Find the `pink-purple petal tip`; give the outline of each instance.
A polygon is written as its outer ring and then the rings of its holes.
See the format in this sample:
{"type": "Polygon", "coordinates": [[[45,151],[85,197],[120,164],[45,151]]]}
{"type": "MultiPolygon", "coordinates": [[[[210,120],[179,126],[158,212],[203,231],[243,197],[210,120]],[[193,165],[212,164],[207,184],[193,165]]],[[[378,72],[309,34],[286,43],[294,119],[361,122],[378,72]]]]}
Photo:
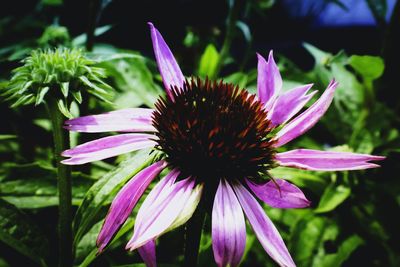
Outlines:
{"type": "Polygon", "coordinates": [[[333,79],[329,84],[327,88],[318,100],[311,106],[305,111],[299,115],[291,121],[278,132],[275,138],[277,141],[275,145],[279,147],[289,142],[294,139],[303,134],[315,125],[319,120],[325,113],[330,105],[332,101],[336,87],[337,87],[338,83],[333,79]]]}
{"type": "Polygon", "coordinates": [[[291,208],[302,208],[309,207],[311,203],[305,196],[303,192],[296,186],[282,179],[275,179],[275,181],[270,181],[266,183],[259,185],[247,180],[247,184],[256,196],[270,206],[276,208],[284,208],[282,209],[291,208]]]}
{"type": "Polygon", "coordinates": [[[266,104],[266,108],[270,109],[273,105],[282,87],[282,79],[278,68],[273,57],[273,51],[271,50],[268,57],[268,62],[261,55],[257,53],[258,63],[257,84],[258,96],[261,101],[266,104]]]}
{"type": "Polygon", "coordinates": [[[147,22],[150,28],[153,47],[157,63],[163,82],[165,88],[169,96],[169,97],[173,98],[171,91],[173,87],[182,88],[184,81],[184,76],[173,54],[160,33],[151,22],[147,22]]]}
{"type": "Polygon", "coordinates": [[[322,171],[334,171],[357,170],[380,167],[379,165],[371,162],[372,161],[380,161],[385,159],[385,157],[365,154],[331,151],[323,151],[307,149],[298,149],[276,154],[276,161],[282,166],[309,170],[322,171]]]}
{"type": "Polygon", "coordinates": [[[151,240],[147,242],[147,243],[137,249],[141,257],[146,265],[146,267],[155,267],[157,266],[156,259],[156,247],[155,240],[151,240]]]}

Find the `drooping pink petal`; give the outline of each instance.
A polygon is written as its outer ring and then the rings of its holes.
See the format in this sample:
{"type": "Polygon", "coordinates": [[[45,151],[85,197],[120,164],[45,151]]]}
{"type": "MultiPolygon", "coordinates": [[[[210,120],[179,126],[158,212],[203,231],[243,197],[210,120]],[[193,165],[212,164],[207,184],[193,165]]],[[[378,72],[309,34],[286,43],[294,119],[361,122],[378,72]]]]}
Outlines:
{"type": "Polygon", "coordinates": [[[97,140],[92,141],[79,145],[74,148],[66,150],[61,155],[65,157],[70,157],[70,159],[63,160],[62,163],[68,165],[77,165],[112,157],[122,154],[138,150],[155,146],[156,142],[153,139],[157,138],[153,135],[149,134],[139,134],[134,133],[130,134],[123,134],[101,138],[97,140]]]}
{"type": "Polygon", "coordinates": [[[65,128],[71,131],[86,132],[90,132],[94,133],[97,132],[120,131],[124,132],[128,131],[137,132],[154,132],[156,131],[152,124],[152,109],[138,108],[128,108],[130,109],[125,109],[101,114],[97,115],[85,116],[65,121],[65,128]]]}
{"type": "Polygon", "coordinates": [[[234,184],[233,188],[244,211],[244,212],[256,235],[261,244],[266,251],[280,266],[285,267],[291,267],[296,266],[292,259],[278,231],[272,222],[267,216],[262,208],[257,201],[247,189],[243,185],[239,184],[234,184]]]}
{"type": "Polygon", "coordinates": [[[278,132],[275,138],[277,140],[276,147],[279,147],[283,145],[301,135],[315,125],[324,114],[326,112],[332,101],[337,84],[336,80],[332,80],[329,85],[325,91],[317,101],[305,111],[291,121],[278,132]]]}
{"type": "Polygon", "coordinates": [[[138,251],[141,257],[146,265],[146,267],[155,267],[157,266],[156,259],[156,249],[155,240],[150,240],[142,246],[138,248],[138,251]]]}
{"type": "Polygon", "coordinates": [[[308,84],[310,85],[305,85],[297,87],[279,96],[275,102],[271,110],[269,111],[268,116],[271,121],[273,126],[276,126],[284,123],[291,119],[294,115],[298,113],[310,99],[314,96],[317,91],[315,91],[307,95],[307,93],[312,86],[312,84],[308,84]]]}
{"type": "Polygon", "coordinates": [[[324,151],[305,149],[297,149],[286,152],[276,154],[276,160],[281,166],[292,167],[302,169],[320,171],[332,171],[355,170],[379,167],[380,166],[369,161],[377,161],[385,159],[385,157],[365,154],[361,154],[346,152],[324,151]]]}
{"type": "Polygon", "coordinates": [[[235,194],[230,185],[225,180],[221,180],[215,196],[212,213],[212,244],[215,261],[219,267],[231,266],[233,267],[239,264],[244,252],[246,240],[246,227],[243,212],[235,194]]]}
{"type": "Polygon", "coordinates": [[[118,230],[127,219],[140,198],[152,180],[159,175],[159,174],[168,164],[164,161],[158,161],[136,174],[119,192],[114,199],[111,205],[96,242],[96,243],[101,253],[118,230]]]}
{"type": "Polygon", "coordinates": [[[282,79],[278,68],[274,60],[273,55],[272,49],[269,54],[268,61],[267,61],[259,54],[257,54],[258,59],[258,63],[257,84],[258,96],[261,101],[266,104],[266,108],[269,109],[271,108],[282,87],[282,79]]]}
{"type": "Polygon", "coordinates": [[[159,31],[155,28],[153,24],[149,22],[148,24],[150,28],[153,47],[157,63],[163,82],[165,88],[169,96],[172,98],[171,89],[175,86],[179,88],[183,87],[184,80],[184,76],[172,53],[159,31]]]}
{"type": "Polygon", "coordinates": [[[296,186],[282,179],[275,179],[276,184],[272,181],[259,185],[254,183],[249,180],[246,180],[247,184],[256,196],[270,206],[276,208],[301,208],[308,207],[311,203],[305,196],[303,192],[296,186]]]}
{"type": "Polygon", "coordinates": [[[133,235],[126,247],[131,251],[141,246],[150,240],[154,239],[163,233],[178,219],[183,209],[187,206],[187,202],[194,199],[191,196],[193,192],[198,193],[198,190],[194,190],[195,182],[190,178],[172,184],[169,182],[161,182],[163,189],[153,189],[148,196],[149,200],[146,198],[143,204],[140,208],[136,218],[133,235]]]}

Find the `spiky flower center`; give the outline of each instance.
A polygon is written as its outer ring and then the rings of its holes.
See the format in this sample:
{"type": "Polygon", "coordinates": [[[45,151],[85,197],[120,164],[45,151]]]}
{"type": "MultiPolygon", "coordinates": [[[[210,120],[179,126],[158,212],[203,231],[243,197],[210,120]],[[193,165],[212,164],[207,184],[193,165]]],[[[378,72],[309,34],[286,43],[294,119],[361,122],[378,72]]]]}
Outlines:
{"type": "Polygon", "coordinates": [[[157,129],[158,143],[158,148],[166,154],[166,158],[171,166],[179,169],[183,175],[195,177],[199,182],[218,181],[221,177],[230,180],[247,178],[258,179],[274,164],[273,159],[274,152],[270,135],[271,125],[261,102],[257,100],[255,96],[238,87],[228,83],[197,79],[193,79],[185,81],[183,88],[173,88],[172,93],[172,98],[160,98],[156,104],[156,109],[153,115],[153,125],[157,129]]]}

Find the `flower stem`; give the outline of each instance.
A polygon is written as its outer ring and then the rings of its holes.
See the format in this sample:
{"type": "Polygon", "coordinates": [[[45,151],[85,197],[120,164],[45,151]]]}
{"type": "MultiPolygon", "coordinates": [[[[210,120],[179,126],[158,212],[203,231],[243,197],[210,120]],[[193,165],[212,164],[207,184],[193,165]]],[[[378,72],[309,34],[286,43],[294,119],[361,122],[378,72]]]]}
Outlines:
{"type": "Polygon", "coordinates": [[[206,213],[204,208],[201,202],[200,203],[192,217],[188,222],[186,226],[184,257],[184,262],[183,267],[196,267],[198,263],[198,259],[200,243],[202,231],[206,213]]]}
{"type": "Polygon", "coordinates": [[[94,41],[95,37],[95,30],[99,15],[99,11],[101,6],[101,1],[99,0],[90,0],[89,3],[88,23],[87,28],[87,33],[86,48],[89,52],[93,50],[94,41]]]}
{"type": "Polygon", "coordinates": [[[233,0],[230,2],[230,6],[227,20],[226,25],[226,31],[225,36],[222,47],[219,53],[220,55],[218,63],[216,68],[215,75],[217,78],[219,74],[226,59],[229,55],[229,53],[234,36],[235,33],[236,23],[238,16],[239,11],[243,1],[241,0],[233,0]]]}
{"type": "Polygon", "coordinates": [[[68,267],[72,266],[73,259],[72,242],[72,221],[71,217],[72,211],[71,182],[71,168],[61,163],[62,157],[61,152],[69,148],[69,132],[62,128],[63,124],[64,118],[58,108],[56,98],[49,98],[48,103],[49,115],[51,120],[52,126],[54,146],[54,157],[56,161],[57,169],[58,188],[59,198],[59,219],[58,223],[59,245],[59,267],[68,267]]]}

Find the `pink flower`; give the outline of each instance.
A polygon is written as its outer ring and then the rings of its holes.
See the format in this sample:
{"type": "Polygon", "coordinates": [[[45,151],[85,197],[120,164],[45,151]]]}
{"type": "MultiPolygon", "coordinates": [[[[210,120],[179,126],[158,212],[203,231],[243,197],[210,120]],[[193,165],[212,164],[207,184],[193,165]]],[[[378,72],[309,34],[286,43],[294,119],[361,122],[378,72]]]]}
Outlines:
{"type": "Polygon", "coordinates": [[[120,110],[98,115],[81,117],[66,121],[66,128],[72,131],[87,132],[129,132],[92,141],[64,151],[63,156],[70,157],[62,163],[73,165],[100,160],[140,149],[152,147],[163,152],[163,158],[144,169],[129,181],[114,199],[97,240],[99,251],[103,250],[127,218],[150,183],[167,167],[171,170],[151,191],[137,213],[133,236],[126,246],[129,250],[137,249],[148,266],[156,266],[155,241],[160,235],[185,223],[192,215],[202,197],[209,191],[213,200],[212,215],[212,233],[214,257],[218,266],[237,266],[240,262],[245,248],[246,236],[245,215],[265,251],[281,266],[296,266],[293,261],[279,233],[255,197],[276,208],[306,208],[310,203],[299,188],[283,179],[265,180],[269,176],[268,170],[278,165],[309,170],[326,171],[353,170],[378,167],[373,161],[381,160],[385,157],[351,153],[300,149],[277,154],[276,149],[306,132],[323,116],[332,101],[337,83],[333,80],[319,99],[305,111],[297,115],[316,92],[308,93],[312,85],[304,85],[281,94],[282,80],[271,50],[267,61],[258,54],[258,97],[231,84],[194,78],[186,80],[169,48],[156,28],[149,22],[156,59],[168,97],[159,99],[155,109],[135,108],[120,110]]]}

